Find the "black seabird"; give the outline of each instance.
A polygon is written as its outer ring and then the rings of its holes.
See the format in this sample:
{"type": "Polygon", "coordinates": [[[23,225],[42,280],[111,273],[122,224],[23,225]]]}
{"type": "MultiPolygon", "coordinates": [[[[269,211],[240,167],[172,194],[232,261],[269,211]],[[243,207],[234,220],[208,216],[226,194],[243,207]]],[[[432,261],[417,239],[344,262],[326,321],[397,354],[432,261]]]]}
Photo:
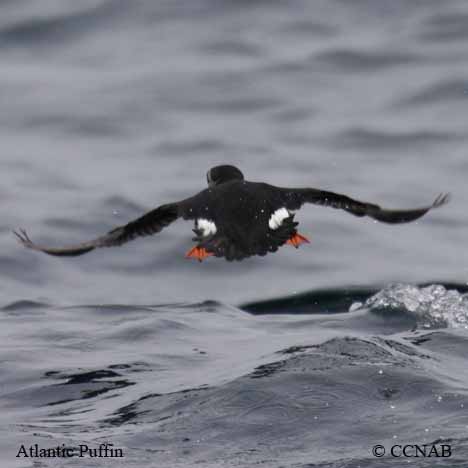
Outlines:
{"type": "Polygon", "coordinates": [[[208,256],[225,257],[227,261],[240,260],[255,255],[263,256],[270,252],[276,252],[281,245],[290,244],[296,247],[309,240],[296,231],[298,223],[294,221],[294,211],[299,209],[305,202],[340,209],[359,217],[367,216],[381,222],[393,224],[411,222],[421,217],[430,210],[441,206],[448,202],[449,194],[440,194],[431,205],[420,208],[407,210],[389,210],[372,203],[358,201],[341,194],[312,188],[281,188],[266,183],[245,181],[241,171],[234,166],[222,165],[210,169],[207,174],[208,188],[191,197],[178,202],[165,204],[122,226],[117,227],[106,234],[93,240],[66,247],[56,248],[42,246],[34,243],[24,230],[15,233],[21,243],[28,248],[57,256],[78,256],[100,247],[119,246],[138,237],[155,234],[179,218],[186,220],[193,220],[196,246],[187,252],[186,257],[202,260],[208,256]]]}

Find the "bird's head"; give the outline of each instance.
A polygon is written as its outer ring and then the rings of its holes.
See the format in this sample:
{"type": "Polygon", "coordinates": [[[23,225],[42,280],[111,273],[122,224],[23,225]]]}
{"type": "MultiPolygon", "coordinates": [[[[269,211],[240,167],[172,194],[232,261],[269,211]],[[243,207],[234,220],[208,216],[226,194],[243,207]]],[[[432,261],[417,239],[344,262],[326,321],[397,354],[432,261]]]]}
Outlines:
{"type": "Polygon", "coordinates": [[[222,165],[211,168],[207,173],[207,181],[209,187],[214,187],[229,181],[236,180],[244,180],[244,177],[241,171],[237,168],[231,165],[222,165]]]}

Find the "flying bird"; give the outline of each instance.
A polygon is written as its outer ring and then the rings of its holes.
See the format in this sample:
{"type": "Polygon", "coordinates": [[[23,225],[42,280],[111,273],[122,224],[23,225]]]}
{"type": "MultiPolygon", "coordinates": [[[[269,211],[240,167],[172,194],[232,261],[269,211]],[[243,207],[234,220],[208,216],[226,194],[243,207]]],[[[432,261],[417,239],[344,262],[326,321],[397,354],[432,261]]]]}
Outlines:
{"type": "Polygon", "coordinates": [[[294,221],[295,212],[306,203],[327,206],[345,211],[359,217],[367,216],[379,222],[394,224],[410,222],[422,217],[431,209],[440,207],[449,201],[449,194],[440,194],[431,205],[419,208],[406,210],[391,210],[382,208],[376,204],[359,201],[338,193],[312,188],[287,188],[277,187],[266,183],[246,181],[241,171],[236,167],[229,165],[221,165],[210,169],[207,174],[208,187],[195,195],[178,202],[164,204],[134,220],[90,241],[64,247],[48,247],[34,243],[25,231],[14,232],[18,239],[25,247],[54,256],[79,256],[100,247],[120,246],[138,237],[156,234],[179,218],[194,221],[195,246],[187,252],[186,257],[202,260],[210,256],[223,257],[228,261],[239,260],[256,255],[264,256],[268,253],[277,251],[282,245],[289,244],[295,247],[310,241],[305,236],[297,232],[298,222],[294,221]]]}

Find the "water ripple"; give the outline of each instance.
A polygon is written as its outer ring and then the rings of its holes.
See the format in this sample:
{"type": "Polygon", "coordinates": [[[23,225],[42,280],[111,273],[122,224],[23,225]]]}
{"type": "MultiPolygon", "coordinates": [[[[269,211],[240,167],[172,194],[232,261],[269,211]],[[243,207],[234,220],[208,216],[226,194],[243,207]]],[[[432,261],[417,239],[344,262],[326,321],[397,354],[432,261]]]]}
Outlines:
{"type": "Polygon", "coordinates": [[[399,66],[405,66],[417,63],[422,60],[422,57],[416,54],[397,52],[392,53],[388,51],[376,51],[368,52],[342,49],[344,50],[333,50],[319,53],[315,58],[321,65],[327,65],[339,70],[348,72],[375,71],[386,69],[399,66]]]}

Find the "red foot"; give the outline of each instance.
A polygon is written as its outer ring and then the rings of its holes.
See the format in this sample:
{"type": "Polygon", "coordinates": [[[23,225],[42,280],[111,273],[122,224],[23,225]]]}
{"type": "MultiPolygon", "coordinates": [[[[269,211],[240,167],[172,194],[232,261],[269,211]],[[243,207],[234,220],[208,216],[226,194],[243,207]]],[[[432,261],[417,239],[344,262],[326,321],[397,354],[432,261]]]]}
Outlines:
{"type": "Polygon", "coordinates": [[[186,253],[185,257],[188,258],[193,258],[199,260],[200,262],[204,259],[210,256],[211,256],[215,255],[211,252],[209,252],[204,248],[200,248],[202,247],[195,246],[190,250],[186,253]]]}
{"type": "Polygon", "coordinates": [[[310,243],[309,239],[304,236],[303,236],[298,233],[297,233],[291,237],[286,243],[290,245],[292,245],[296,248],[297,248],[303,243],[310,243]]]}

